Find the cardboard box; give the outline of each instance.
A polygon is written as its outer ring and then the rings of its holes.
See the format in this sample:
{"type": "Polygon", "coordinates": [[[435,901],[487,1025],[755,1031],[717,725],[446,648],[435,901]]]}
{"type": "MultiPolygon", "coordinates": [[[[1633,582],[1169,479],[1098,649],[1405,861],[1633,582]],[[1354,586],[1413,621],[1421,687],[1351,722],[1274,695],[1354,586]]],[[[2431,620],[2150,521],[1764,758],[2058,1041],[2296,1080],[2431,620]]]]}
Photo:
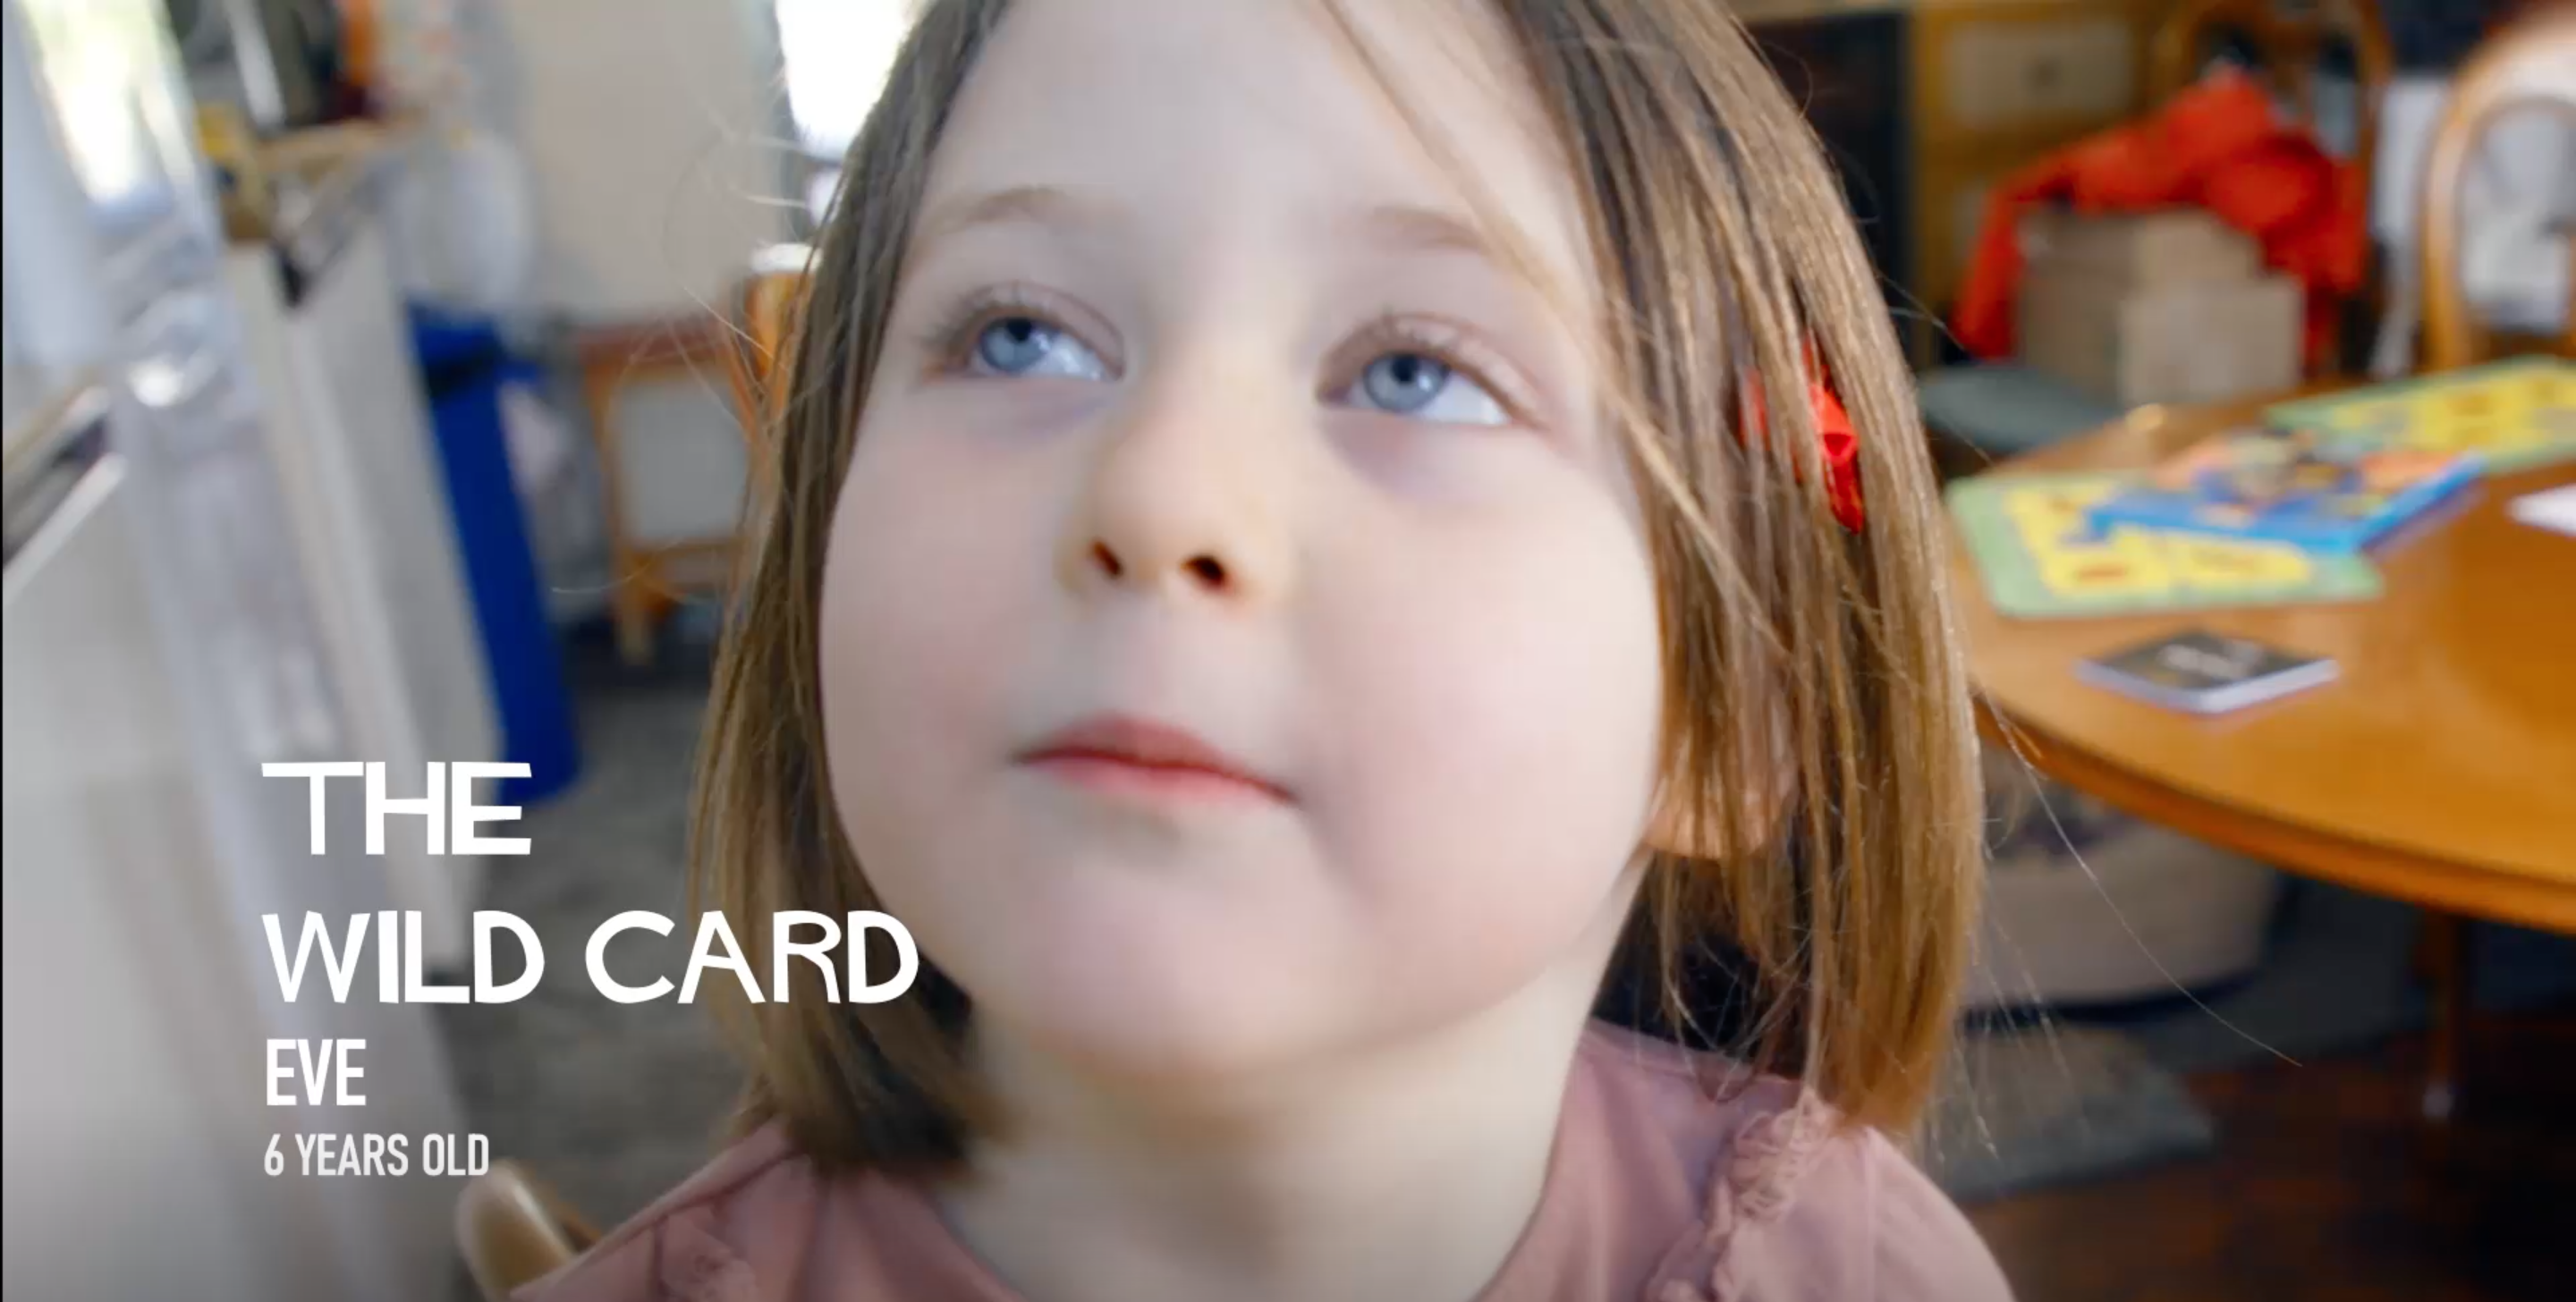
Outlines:
{"type": "Polygon", "coordinates": [[[2018,312],[2023,363],[2087,393],[2122,404],[2214,402],[2291,389],[2300,381],[2304,294],[2296,280],[2264,273],[2257,243],[2201,211],[2180,210],[2121,216],[2085,216],[2043,207],[2025,215],[2018,233],[2025,257],[2018,312]]]}
{"type": "Polygon", "coordinates": [[[2159,286],[2131,287],[2104,275],[2060,272],[2025,278],[2019,309],[2023,359],[2028,366],[2094,395],[2123,404],[2215,402],[2295,389],[2300,380],[2305,298],[2302,284],[2279,274],[2239,280],[2179,281],[2159,286]]]}
{"type": "Polygon", "coordinates": [[[2127,286],[2253,279],[2262,272],[2260,249],[2254,240],[2198,209],[2179,209],[2128,215],[2080,215],[2058,207],[2035,207],[2022,218],[2017,233],[2028,275],[2058,272],[2099,277],[2127,286]]]}

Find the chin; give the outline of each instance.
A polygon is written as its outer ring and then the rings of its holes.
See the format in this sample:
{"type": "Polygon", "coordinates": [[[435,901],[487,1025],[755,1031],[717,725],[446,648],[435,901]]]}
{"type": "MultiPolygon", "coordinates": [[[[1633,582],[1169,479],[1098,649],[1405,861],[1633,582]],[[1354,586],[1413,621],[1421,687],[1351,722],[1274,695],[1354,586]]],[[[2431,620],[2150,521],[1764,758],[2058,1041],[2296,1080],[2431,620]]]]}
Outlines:
{"type": "Polygon", "coordinates": [[[859,849],[886,908],[910,927],[924,954],[967,994],[981,1022],[1053,1062],[1108,1081],[1217,1087],[1263,1078],[1475,1018],[1551,971],[1594,964],[1594,931],[1616,925],[1625,896],[1615,871],[1565,871],[1587,857],[1543,846],[1405,844],[1335,851],[1296,813],[1228,812],[1200,817],[1131,816],[1011,791],[946,819],[857,823],[887,835],[859,849]],[[1523,890],[1495,893],[1496,878],[1522,882],[1523,890]],[[973,830],[931,837],[930,827],[973,830]]]}
{"type": "Polygon", "coordinates": [[[1215,1083],[1284,1066],[1331,1049],[1331,1029],[1347,1027],[1353,1019],[1333,974],[1292,956],[1289,939],[1270,927],[1267,934],[1229,945],[1224,935],[1242,930],[1206,926],[1182,935],[1160,927],[1128,925],[1035,939],[971,985],[961,976],[980,1018],[990,1019],[1053,1060],[1105,1077],[1144,1081],[1215,1083]]]}
{"type": "Polygon", "coordinates": [[[925,953],[950,973],[985,1018],[1055,1061],[1104,1077],[1144,1082],[1213,1084],[1276,1070],[1331,1053],[1391,1008],[1383,991],[1370,991],[1356,923],[1313,865],[1276,848],[1203,866],[1168,858],[1142,869],[1131,860],[1059,853],[1020,863],[1031,870],[997,891],[973,935],[922,937],[925,953]]]}
{"type": "Polygon", "coordinates": [[[1551,957],[1507,940],[1477,952],[1423,953],[1310,917],[1253,914],[1222,917],[1177,907],[1160,917],[1141,909],[1082,931],[1010,932],[1016,943],[1001,951],[1002,930],[990,933],[965,972],[949,971],[974,1001],[977,1017],[1058,1066],[1122,1088],[1199,1091],[1216,1098],[1293,1072],[1472,1021],[1552,968],[1551,957]]]}

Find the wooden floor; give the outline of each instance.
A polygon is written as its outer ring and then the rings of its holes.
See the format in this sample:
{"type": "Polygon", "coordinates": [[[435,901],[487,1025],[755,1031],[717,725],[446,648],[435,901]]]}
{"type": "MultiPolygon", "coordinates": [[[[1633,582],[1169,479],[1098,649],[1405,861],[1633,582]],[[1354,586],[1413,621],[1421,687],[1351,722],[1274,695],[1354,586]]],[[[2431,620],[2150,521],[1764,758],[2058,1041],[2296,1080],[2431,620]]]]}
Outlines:
{"type": "Polygon", "coordinates": [[[2445,1129],[2417,1120],[2425,1042],[2413,1037],[2352,1058],[2246,1069],[2195,1079],[2193,1090],[2219,1121],[2221,1141],[2214,1155],[2129,1176],[1989,1203],[1970,1210],[2024,1302],[2272,1302],[2276,1299],[2330,1299],[2336,1302],[2520,1302],[2576,1296],[2576,1080],[2576,1010],[2482,1022],[2472,1027],[2460,1115],[2445,1129]]]}

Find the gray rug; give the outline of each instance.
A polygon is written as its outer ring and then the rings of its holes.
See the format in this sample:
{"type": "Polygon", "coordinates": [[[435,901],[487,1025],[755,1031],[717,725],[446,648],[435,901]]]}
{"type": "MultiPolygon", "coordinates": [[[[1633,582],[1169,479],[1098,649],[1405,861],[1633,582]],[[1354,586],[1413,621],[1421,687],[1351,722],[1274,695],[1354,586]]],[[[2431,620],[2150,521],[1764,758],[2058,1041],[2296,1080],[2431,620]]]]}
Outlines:
{"type": "MultiPolygon", "coordinates": [[[[614,1005],[590,988],[580,957],[590,929],[619,911],[641,907],[684,918],[682,864],[689,762],[704,700],[702,663],[638,676],[592,664],[579,675],[587,773],[573,790],[526,815],[531,855],[494,863],[486,907],[516,912],[540,932],[550,967],[529,998],[506,1006],[440,1006],[467,1114],[500,1155],[527,1162],[601,1223],[620,1221],[696,1168],[714,1148],[738,1078],[701,1010],[668,1000],[614,1005]]],[[[2304,883],[2289,892],[2267,963],[2235,989],[2200,992],[2207,1009],[2180,998],[2124,1008],[2030,1016],[1971,1030],[1924,1139],[1925,1164],[1954,1196],[1971,1202],[2188,1156],[2223,1141],[2180,1079],[2184,1073],[2345,1051],[2422,1023],[2425,1007],[2408,969],[2415,914],[2407,906],[2304,883]]],[[[2576,997],[2576,944],[2506,927],[2478,929],[2480,1005],[2517,1009],[2576,997]]],[[[615,960],[629,981],[683,969],[688,939],[685,927],[667,941],[631,931],[619,941],[615,960]]]]}
{"type": "Polygon", "coordinates": [[[2114,1031],[2052,1022],[2016,1029],[1973,1032],[1962,1039],[1952,1085],[1935,1101],[1918,1154],[1926,1170],[1955,1200],[1974,1202],[2081,1178],[2098,1178],[2205,1151],[2216,1142],[2217,1128],[2175,1074],[2157,1065],[2137,1041],[2114,1031]]]}
{"type": "Polygon", "coordinates": [[[494,1155],[523,1161],[603,1227],[619,1222],[702,1165],[713,1151],[740,1078],[702,1007],[665,999],[623,1006],[603,998],[590,984],[582,958],[589,933],[605,920],[630,908],[656,911],[682,923],[668,939],[635,930],[621,935],[611,955],[619,979],[641,984],[658,975],[681,976],[688,949],[683,870],[689,771],[704,699],[703,671],[644,679],[586,673],[579,704],[586,770],[574,788],[523,816],[530,855],[492,861],[484,907],[515,913],[537,930],[549,964],[536,990],[516,1004],[438,1006],[460,1092],[474,1129],[490,1137],[494,1155]]]}
{"type": "MultiPolygon", "coordinates": [[[[2412,957],[2420,916],[2412,906],[2315,882],[2293,879],[2278,916],[2264,964],[2252,977],[2231,987],[2199,993],[2205,1009],[2179,997],[2126,1008],[2078,1010],[2071,1014],[2090,1025],[2117,1029],[2137,1040],[2159,1065],[2186,1074],[2285,1059],[2301,1062],[2355,1050],[2428,1024],[2429,1004],[2413,973],[2412,957]]],[[[2576,1002],[2576,938],[2500,925],[2478,924],[2471,927],[2472,989],[2476,1008],[2483,1014],[2524,1012],[2576,1002]]]]}

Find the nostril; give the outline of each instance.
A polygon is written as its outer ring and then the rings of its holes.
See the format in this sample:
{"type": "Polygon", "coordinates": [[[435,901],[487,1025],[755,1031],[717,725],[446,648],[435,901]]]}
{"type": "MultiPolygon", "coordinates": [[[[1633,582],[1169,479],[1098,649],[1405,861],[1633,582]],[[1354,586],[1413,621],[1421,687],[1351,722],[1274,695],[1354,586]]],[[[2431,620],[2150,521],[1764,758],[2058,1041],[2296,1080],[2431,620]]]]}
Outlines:
{"type": "Polygon", "coordinates": [[[1108,577],[1114,579],[1122,576],[1124,567],[1116,555],[1104,543],[1095,543],[1093,550],[1094,560],[1108,577]]]}
{"type": "Polygon", "coordinates": [[[1210,587],[1222,587],[1228,578],[1223,564],[1212,556],[1201,555],[1188,562],[1187,568],[1198,580],[1210,587]]]}

